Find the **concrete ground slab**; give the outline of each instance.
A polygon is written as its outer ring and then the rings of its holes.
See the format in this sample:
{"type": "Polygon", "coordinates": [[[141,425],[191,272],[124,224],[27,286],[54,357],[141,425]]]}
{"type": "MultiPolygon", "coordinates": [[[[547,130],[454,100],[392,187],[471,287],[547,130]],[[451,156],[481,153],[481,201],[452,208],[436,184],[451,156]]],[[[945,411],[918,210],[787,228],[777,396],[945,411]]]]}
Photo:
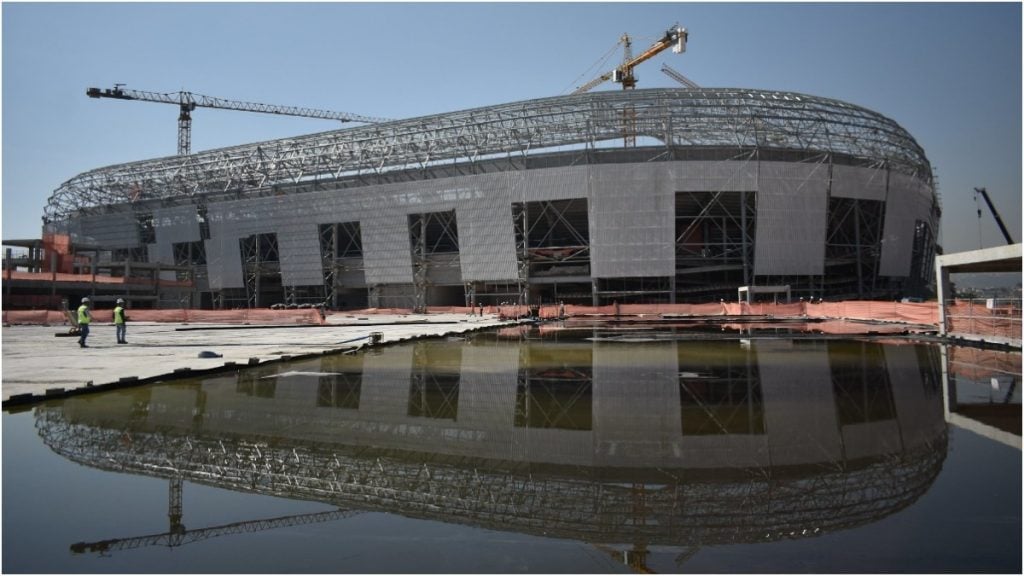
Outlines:
{"type": "Polygon", "coordinates": [[[127,344],[117,344],[113,324],[93,324],[86,348],[79,348],[76,336],[55,336],[68,333],[67,326],[6,326],[2,328],[2,383],[0,389],[4,403],[27,402],[89,388],[106,388],[136,381],[177,377],[189,373],[257,364],[302,356],[355,349],[369,344],[371,332],[380,332],[380,344],[420,338],[452,335],[510,324],[493,316],[468,316],[464,314],[330,316],[325,326],[280,326],[158,323],[128,323],[127,344]],[[222,356],[214,358],[199,358],[205,350],[222,356]]]}

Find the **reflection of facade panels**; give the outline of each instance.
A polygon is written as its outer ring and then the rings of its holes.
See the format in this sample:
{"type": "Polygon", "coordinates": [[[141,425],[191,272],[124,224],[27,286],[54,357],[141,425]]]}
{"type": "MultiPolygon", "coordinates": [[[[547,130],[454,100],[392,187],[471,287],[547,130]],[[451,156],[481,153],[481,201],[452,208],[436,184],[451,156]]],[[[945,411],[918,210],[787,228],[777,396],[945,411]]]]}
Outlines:
{"type": "Polygon", "coordinates": [[[645,465],[670,456],[678,450],[682,440],[677,433],[679,429],[679,411],[670,400],[677,396],[676,387],[679,360],[676,342],[668,342],[642,346],[628,346],[598,342],[593,344],[594,420],[594,443],[595,465],[645,465]]]}
{"type": "Polygon", "coordinates": [[[766,425],[771,449],[771,462],[780,465],[819,461],[839,461],[843,459],[840,425],[836,416],[833,392],[828,384],[831,380],[829,358],[824,343],[772,341],[757,341],[755,346],[764,397],[766,425]]]}
{"type": "Polygon", "coordinates": [[[678,544],[765,541],[813,527],[825,531],[872,521],[904,506],[926,490],[941,466],[945,445],[941,400],[917,375],[938,370],[934,355],[915,353],[916,348],[865,344],[866,376],[889,384],[871,388],[847,359],[847,350],[803,343],[745,348],[735,342],[665,343],[640,347],[596,343],[516,344],[477,341],[461,344],[426,342],[296,363],[277,375],[274,397],[252,395],[238,383],[260,380],[220,377],[197,383],[121,390],[97,403],[84,396],[39,409],[37,427],[50,447],[77,461],[101,468],[182,478],[230,488],[484,526],[607,542],[636,541],[678,544]],[[565,397],[530,400],[555,418],[534,428],[517,423],[522,379],[557,368],[586,395],[589,429],[556,426],[565,397]],[[746,425],[723,422],[724,433],[684,435],[680,382],[696,373],[714,377],[730,391],[740,380],[738,366],[757,366],[745,382],[748,394],[715,396],[714,415],[745,412],[746,425]],[[842,423],[836,384],[889,398],[887,418],[842,423]],[[409,414],[417,379],[428,367],[457,378],[446,391],[459,394],[422,405],[443,414],[409,414]],[[763,430],[750,427],[759,405],[763,430]],[[358,389],[358,405],[347,399],[358,389]],[[803,372],[825,379],[800,378],[803,372]]]}
{"type": "Polygon", "coordinates": [[[832,372],[832,385],[842,437],[844,451],[847,457],[854,458],[868,456],[880,446],[887,446],[894,452],[899,449],[899,429],[896,418],[892,387],[882,347],[862,342],[830,342],[828,347],[832,372]]]}

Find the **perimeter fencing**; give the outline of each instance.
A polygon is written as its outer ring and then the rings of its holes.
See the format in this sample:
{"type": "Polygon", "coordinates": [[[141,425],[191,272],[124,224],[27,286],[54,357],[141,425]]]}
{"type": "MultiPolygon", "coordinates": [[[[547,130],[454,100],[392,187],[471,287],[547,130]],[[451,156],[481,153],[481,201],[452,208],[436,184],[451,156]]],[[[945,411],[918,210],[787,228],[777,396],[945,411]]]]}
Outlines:
{"type": "MultiPolygon", "coordinates": [[[[325,324],[340,318],[380,315],[427,316],[434,314],[496,315],[502,319],[613,318],[640,320],[655,317],[663,319],[737,318],[746,323],[760,319],[849,320],[913,325],[937,329],[940,323],[938,305],[934,302],[917,303],[873,301],[845,301],[841,302],[751,303],[722,302],[699,304],[613,304],[602,306],[556,305],[531,306],[513,305],[469,307],[430,307],[422,314],[407,308],[374,308],[336,312],[317,308],[204,310],[188,309],[128,309],[129,320],[135,322],[211,323],[235,324],[325,324]]],[[[990,301],[957,301],[945,305],[948,332],[999,336],[1021,339],[1021,301],[999,301],[995,307],[990,301]]],[[[3,311],[3,324],[32,324],[55,325],[68,324],[64,312],[52,310],[3,311]]],[[[92,315],[95,322],[112,322],[112,309],[93,309],[92,315]]]]}
{"type": "Polygon", "coordinates": [[[972,299],[970,300],[948,300],[944,307],[947,333],[993,337],[1020,341],[1022,336],[1021,299],[972,299]]]}

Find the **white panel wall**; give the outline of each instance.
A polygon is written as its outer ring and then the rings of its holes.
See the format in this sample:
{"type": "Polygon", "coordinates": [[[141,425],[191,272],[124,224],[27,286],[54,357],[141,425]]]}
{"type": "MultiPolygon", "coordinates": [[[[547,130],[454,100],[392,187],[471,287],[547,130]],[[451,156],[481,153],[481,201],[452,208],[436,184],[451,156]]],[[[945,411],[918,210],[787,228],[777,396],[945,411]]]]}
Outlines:
{"type": "Polygon", "coordinates": [[[755,247],[755,275],[821,275],[824,271],[825,238],[827,223],[828,164],[801,164],[774,162],[762,162],[760,166],[755,247]]]}
{"type": "Polygon", "coordinates": [[[149,249],[149,261],[155,263],[174,264],[173,251],[173,244],[178,243],[200,241],[199,223],[195,206],[190,205],[163,209],[154,210],[153,219],[155,230],[156,244],[149,249]]]}
{"type": "Polygon", "coordinates": [[[515,190],[512,195],[512,202],[523,202],[547,200],[558,200],[587,197],[589,184],[588,167],[562,167],[528,171],[522,174],[522,185],[518,188],[521,193],[520,197],[516,198],[515,190]]]}
{"type": "MultiPolygon", "coordinates": [[[[413,280],[407,215],[456,209],[462,281],[515,281],[517,273],[511,203],[586,198],[589,206],[593,277],[668,276],[674,274],[674,196],[679,191],[757,191],[757,214],[754,273],[758,275],[823,275],[828,195],[828,168],[827,164],[736,161],[691,161],[564,167],[393,184],[212,204],[209,208],[212,239],[206,242],[211,288],[244,287],[238,239],[256,233],[277,233],[282,259],[282,280],[285,285],[316,285],[322,282],[318,224],[351,221],[361,222],[367,284],[411,284],[413,280]]],[[[912,178],[893,173],[886,192],[886,170],[833,165],[832,196],[887,201],[881,269],[883,275],[904,276],[908,273],[915,218],[928,219],[932,191],[912,178]]],[[[80,231],[112,246],[136,246],[136,226],[131,215],[109,215],[81,219],[80,231]]],[[[192,207],[157,212],[155,219],[168,225],[157,227],[159,260],[170,259],[170,243],[199,238],[192,207]]]]}
{"type": "Polygon", "coordinates": [[[77,233],[81,236],[75,241],[94,244],[107,248],[132,248],[139,245],[137,222],[134,215],[129,212],[114,212],[108,214],[85,216],[79,219],[77,233]]]}
{"type": "Polygon", "coordinates": [[[521,172],[509,172],[500,174],[486,175],[466,179],[479,194],[478,198],[470,202],[460,202],[456,209],[459,238],[461,272],[463,281],[515,281],[517,277],[517,263],[511,207],[513,199],[522,196],[523,177],[521,172]]]}
{"type": "Polygon", "coordinates": [[[758,162],[751,160],[737,160],[733,161],[684,161],[667,163],[673,191],[685,192],[700,191],[754,191],[758,189],[758,162]]]}
{"type": "Polygon", "coordinates": [[[881,201],[886,200],[887,170],[880,168],[869,168],[834,165],[832,169],[832,179],[831,196],[836,197],[881,201]]]}
{"type": "Polygon", "coordinates": [[[785,349],[793,343],[762,340],[756,342],[758,365],[762,386],[766,429],[769,437],[772,465],[802,464],[808,462],[841,461],[843,457],[842,441],[831,381],[831,370],[827,348],[824,344],[817,344],[815,350],[802,345],[802,349],[792,351],[785,349]]]}
{"type": "Polygon", "coordinates": [[[886,206],[879,274],[883,276],[891,276],[904,277],[909,275],[912,255],[915,219],[922,217],[919,210],[917,195],[919,190],[917,182],[908,176],[893,172],[890,177],[889,191],[886,206]]]}
{"type": "Polygon", "coordinates": [[[674,225],[674,190],[669,186],[667,169],[656,166],[631,164],[594,166],[589,171],[590,192],[589,219],[591,250],[591,275],[600,278],[670,276],[675,274],[674,225]]]}

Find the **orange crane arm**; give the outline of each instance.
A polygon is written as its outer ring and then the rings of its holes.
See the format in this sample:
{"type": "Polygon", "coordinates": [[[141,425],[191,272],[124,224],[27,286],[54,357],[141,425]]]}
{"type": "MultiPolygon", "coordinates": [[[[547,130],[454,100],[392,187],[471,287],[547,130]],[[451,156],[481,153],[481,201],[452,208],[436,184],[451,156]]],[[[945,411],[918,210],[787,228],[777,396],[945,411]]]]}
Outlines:
{"type": "Polygon", "coordinates": [[[577,94],[586,92],[607,80],[611,79],[622,84],[624,89],[630,89],[635,86],[636,80],[633,74],[633,68],[675,44],[674,50],[681,53],[685,50],[685,46],[688,36],[686,29],[677,25],[665,32],[664,37],[657,41],[641,54],[624,62],[613,70],[594,79],[576,89],[572,94],[577,94]]]}

